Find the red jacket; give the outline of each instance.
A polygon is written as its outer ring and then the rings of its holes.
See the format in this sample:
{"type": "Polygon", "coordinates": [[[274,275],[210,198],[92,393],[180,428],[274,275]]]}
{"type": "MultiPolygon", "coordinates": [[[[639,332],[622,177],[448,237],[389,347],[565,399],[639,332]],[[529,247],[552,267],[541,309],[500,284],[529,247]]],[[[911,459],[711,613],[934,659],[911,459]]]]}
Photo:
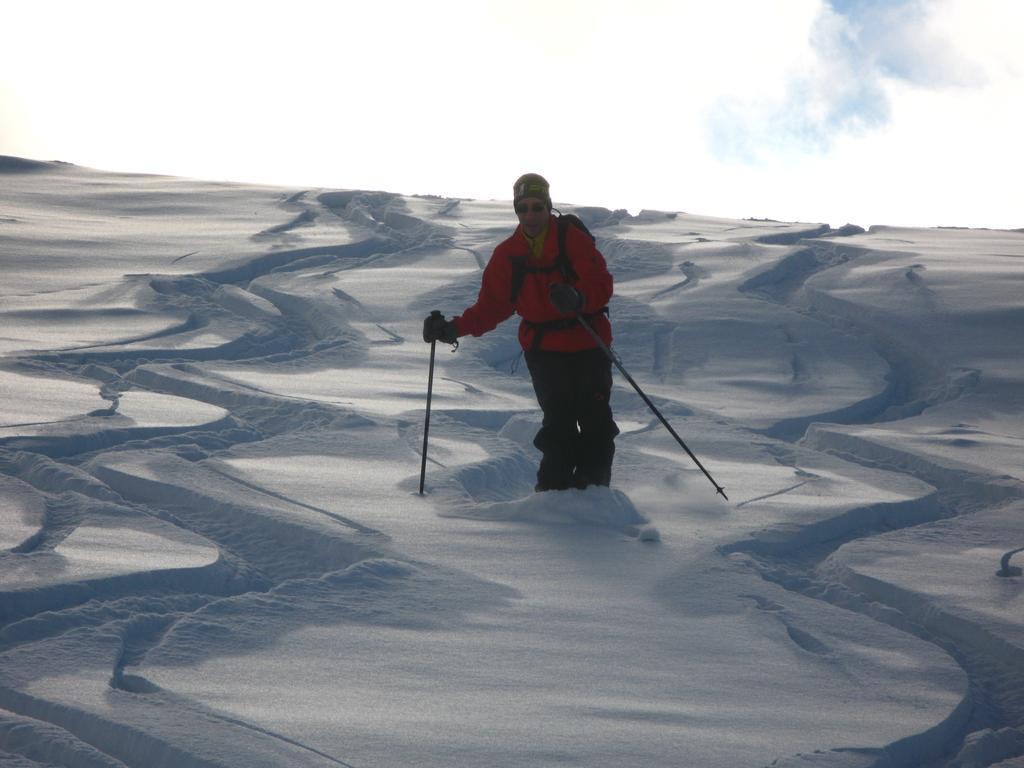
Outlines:
{"type": "MultiPolygon", "coordinates": [[[[514,305],[511,300],[513,267],[513,257],[526,257],[531,267],[555,267],[558,250],[557,218],[551,216],[540,259],[531,258],[529,245],[520,225],[512,235],[496,247],[483,273],[481,288],[476,303],[454,320],[459,336],[470,335],[479,336],[492,330],[515,312],[521,316],[518,338],[524,350],[532,350],[538,330],[530,324],[563,320],[572,316],[559,313],[551,303],[548,292],[549,284],[566,280],[557,268],[547,272],[528,272],[514,305]]],[[[595,314],[607,306],[613,291],[613,281],[603,257],[586,233],[570,225],[566,232],[566,248],[571,266],[578,278],[573,285],[586,299],[581,313],[589,316],[588,322],[606,344],[611,345],[611,327],[606,313],[595,314]]],[[[574,323],[567,329],[543,330],[539,348],[546,351],[574,352],[593,348],[598,345],[579,323],[574,323]]]]}

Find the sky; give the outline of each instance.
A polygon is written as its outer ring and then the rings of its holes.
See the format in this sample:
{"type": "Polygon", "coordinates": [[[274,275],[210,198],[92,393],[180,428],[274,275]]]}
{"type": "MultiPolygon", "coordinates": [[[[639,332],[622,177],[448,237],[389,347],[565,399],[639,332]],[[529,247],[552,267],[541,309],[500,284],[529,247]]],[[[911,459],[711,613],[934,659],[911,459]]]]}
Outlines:
{"type": "Polygon", "coordinates": [[[483,199],[508,199],[516,176],[530,170],[547,176],[556,203],[841,224],[1024,228],[1022,136],[1024,132],[1024,48],[1018,41],[1024,13],[1020,0],[678,0],[525,0],[345,1],[66,2],[34,0],[6,3],[0,39],[0,154],[64,161],[96,168],[303,187],[353,188],[483,199]]]}

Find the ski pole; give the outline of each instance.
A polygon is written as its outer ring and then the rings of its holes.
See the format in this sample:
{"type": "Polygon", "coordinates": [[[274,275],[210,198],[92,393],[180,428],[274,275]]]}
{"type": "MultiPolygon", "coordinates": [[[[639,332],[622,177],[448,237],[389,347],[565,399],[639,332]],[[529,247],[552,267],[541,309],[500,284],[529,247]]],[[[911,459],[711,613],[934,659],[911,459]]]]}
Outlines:
{"type": "Polygon", "coordinates": [[[625,369],[618,357],[602,340],[580,313],[577,313],[577,318],[582,326],[592,337],[610,360],[618,369],[655,415],[703,473],[714,486],[716,490],[724,499],[729,500],[723,488],[717,483],[708,471],[676,432],[671,425],[625,369]]]}
{"type": "MultiPolygon", "coordinates": [[[[419,495],[424,495],[424,489],[427,455],[428,439],[432,394],[436,346],[436,338],[431,343],[425,418],[421,458],[421,469],[419,489],[419,495]]],[[[441,311],[435,310],[430,313],[433,315],[442,316],[441,311]]]]}

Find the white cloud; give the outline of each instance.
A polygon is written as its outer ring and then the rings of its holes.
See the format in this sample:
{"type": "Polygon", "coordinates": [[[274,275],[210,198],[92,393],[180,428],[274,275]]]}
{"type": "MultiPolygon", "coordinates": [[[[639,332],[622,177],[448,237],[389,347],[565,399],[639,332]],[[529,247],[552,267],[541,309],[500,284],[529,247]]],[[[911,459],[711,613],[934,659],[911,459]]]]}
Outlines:
{"type": "Polygon", "coordinates": [[[171,14],[152,4],[106,0],[85,3],[41,0],[5,9],[6,38],[0,52],[0,151],[106,168],[312,186],[360,187],[483,198],[507,198],[511,181],[526,169],[548,174],[557,199],[585,204],[831,221],[858,217],[847,206],[859,200],[886,200],[889,222],[912,215],[907,200],[925,199],[931,190],[891,197],[872,191],[864,163],[929,175],[925,148],[942,138],[946,165],[967,174],[965,155],[1012,164],[1024,65],[1015,33],[1023,27],[1024,2],[991,0],[883,3],[810,0],[730,0],[716,3],[639,0],[633,3],[524,0],[516,4],[478,0],[277,3],[179,0],[171,14]]]}
{"type": "Polygon", "coordinates": [[[821,6],[807,38],[811,54],[800,70],[786,73],[787,89],[782,97],[769,102],[759,94],[730,95],[722,99],[710,112],[710,132],[713,151],[721,158],[753,163],[767,154],[821,153],[829,151],[838,137],[847,134],[857,135],[884,127],[892,118],[893,110],[887,86],[890,82],[905,83],[921,88],[977,87],[985,83],[981,68],[960,54],[942,27],[933,22],[942,9],[941,4],[909,0],[881,2],[874,0],[834,0],[821,6]]]}

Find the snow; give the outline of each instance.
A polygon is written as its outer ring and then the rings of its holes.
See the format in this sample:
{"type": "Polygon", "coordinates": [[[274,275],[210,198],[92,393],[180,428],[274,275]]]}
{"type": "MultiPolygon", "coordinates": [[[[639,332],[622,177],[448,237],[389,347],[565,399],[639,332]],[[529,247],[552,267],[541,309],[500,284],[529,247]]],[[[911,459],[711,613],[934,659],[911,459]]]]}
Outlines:
{"type": "Polygon", "coordinates": [[[1024,561],[1022,357],[1024,232],[888,227],[834,231],[818,225],[562,206],[588,221],[617,281],[611,308],[617,355],[729,495],[726,503],[617,372],[612,404],[620,427],[612,487],[533,494],[539,414],[511,321],[487,336],[437,348],[425,494],[418,493],[429,347],[421,342],[421,319],[434,308],[455,315],[475,300],[482,265],[515,223],[507,201],[473,201],[346,190],[287,189],[105,173],[60,163],[0,162],[0,270],[0,763],[21,766],[710,766],[1010,766],[1024,761],[1024,581],[996,571],[1024,561]]]}
{"type": "Polygon", "coordinates": [[[143,517],[144,530],[130,525],[117,525],[113,520],[95,524],[80,524],[49,553],[37,553],[36,557],[17,560],[16,568],[4,576],[4,590],[19,591],[65,583],[82,583],[124,575],[180,568],[201,568],[218,561],[217,549],[208,542],[197,538],[190,542],[180,542],[184,538],[178,529],[167,525],[156,525],[143,517]]]}
{"type": "Polygon", "coordinates": [[[29,485],[6,475],[0,477],[0,545],[4,551],[15,549],[41,528],[45,509],[43,498],[29,485]]]}

